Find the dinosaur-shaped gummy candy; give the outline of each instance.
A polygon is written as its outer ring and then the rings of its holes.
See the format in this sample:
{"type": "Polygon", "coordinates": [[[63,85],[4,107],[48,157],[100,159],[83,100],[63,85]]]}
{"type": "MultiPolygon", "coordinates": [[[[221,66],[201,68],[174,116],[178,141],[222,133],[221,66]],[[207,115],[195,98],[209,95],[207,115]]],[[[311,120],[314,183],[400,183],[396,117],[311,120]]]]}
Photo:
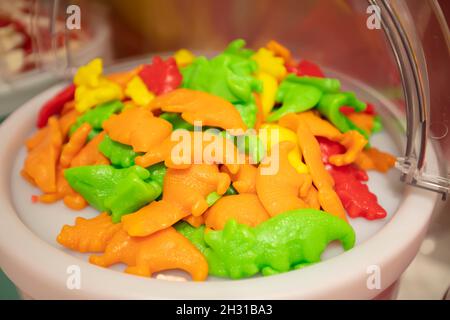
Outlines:
{"type": "Polygon", "coordinates": [[[242,224],[238,224],[235,220],[229,220],[222,231],[205,231],[200,228],[195,229],[186,224],[177,224],[176,229],[190,240],[205,256],[209,265],[209,274],[236,279],[251,276],[259,272],[266,275],[284,272],[314,263],[319,262],[321,255],[331,241],[339,240],[345,250],[351,249],[355,242],[355,233],[351,226],[343,220],[322,211],[311,209],[300,209],[290,211],[277,215],[253,228],[242,224]]]}
{"type": "Polygon", "coordinates": [[[111,166],[100,165],[96,166],[86,166],[70,168],[64,171],[64,175],[70,185],[76,192],[80,193],[87,202],[100,211],[112,213],[113,222],[120,222],[122,215],[134,212],[146,204],[154,200],[160,195],[162,190],[159,184],[149,179],[150,175],[149,171],[139,166],[134,166],[124,169],[117,169],[111,166]]]}
{"type": "Polygon", "coordinates": [[[208,274],[208,266],[207,262],[201,253],[184,237],[177,232],[172,226],[146,237],[131,237],[123,230],[119,230],[108,243],[106,247],[103,255],[94,255],[90,257],[89,261],[94,264],[105,267],[118,263],[124,263],[128,266],[125,270],[126,273],[149,277],[156,272],[173,269],[180,269],[189,273],[194,281],[201,281],[205,280],[208,274]]]}
{"type": "Polygon", "coordinates": [[[335,92],[339,90],[340,84],[338,80],[333,79],[309,77],[298,77],[294,75],[288,75],[281,83],[278,89],[276,97],[276,101],[282,103],[281,107],[273,112],[267,117],[267,121],[270,122],[277,121],[283,116],[289,113],[296,113],[306,111],[316,106],[319,102],[324,92],[335,92]]]}
{"type": "Polygon", "coordinates": [[[323,115],[335,126],[342,132],[344,133],[351,130],[356,130],[360,132],[364,137],[368,138],[368,133],[355,125],[351,120],[340,111],[340,108],[344,106],[352,107],[355,112],[363,112],[366,108],[366,104],[356,98],[355,94],[351,92],[341,92],[337,93],[328,93],[323,95],[316,109],[323,115]]]}

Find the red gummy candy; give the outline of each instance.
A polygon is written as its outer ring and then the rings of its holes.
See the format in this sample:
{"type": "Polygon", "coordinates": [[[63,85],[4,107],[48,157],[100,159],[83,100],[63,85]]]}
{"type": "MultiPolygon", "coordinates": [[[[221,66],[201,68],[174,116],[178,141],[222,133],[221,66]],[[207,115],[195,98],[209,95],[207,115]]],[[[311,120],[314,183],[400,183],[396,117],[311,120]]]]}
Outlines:
{"type": "Polygon", "coordinates": [[[60,114],[65,103],[70,101],[74,99],[75,89],[75,85],[71,84],[65,88],[45,103],[41,108],[38,114],[37,123],[37,127],[40,128],[45,127],[49,118],[54,115],[60,114]]]}
{"type": "Polygon", "coordinates": [[[334,168],[329,171],[335,182],[335,190],[341,200],[344,207],[351,218],[363,217],[369,220],[381,219],[386,217],[386,212],[378,203],[377,198],[374,194],[370,192],[366,184],[361,182],[355,175],[339,171],[334,168]]]}
{"type": "Polygon", "coordinates": [[[307,60],[302,60],[295,66],[286,66],[289,73],[294,73],[298,76],[307,76],[324,78],[325,76],[319,66],[314,63],[307,60]]]}
{"type": "Polygon", "coordinates": [[[333,155],[345,153],[345,148],[338,143],[322,137],[317,137],[320,147],[322,155],[322,161],[326,164],[327,169],[335,182],[334,188],[348,214],[352,218],[363,217],[369,220],[380,219],[385,217],[387,213],[378,203],[377,198],[374,194],[370,192],[367,186],[363,181],[368,181],[368,176],[365,171],[353,165],[335,166],[328,163],[328,158],[333,155]]]}
{"type": "Polygon", "coordinates": [[[182,76],[179,70],[175,60],[172,56],[165,61],[164,61],[158,56],[153,57],[152,64],[148,65],[145,65],[139,73],[140,77],[146,85],[148,89],[157,95],[160,95],[171,91],[179,87],[182,81],[182,76]]]}

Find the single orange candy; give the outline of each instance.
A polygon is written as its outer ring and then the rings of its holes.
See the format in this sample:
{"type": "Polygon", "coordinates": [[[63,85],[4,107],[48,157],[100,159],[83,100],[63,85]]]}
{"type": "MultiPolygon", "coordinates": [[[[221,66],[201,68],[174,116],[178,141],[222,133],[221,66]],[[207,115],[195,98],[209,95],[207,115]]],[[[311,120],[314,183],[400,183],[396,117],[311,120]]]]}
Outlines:
{"type": "Polygon", "coordinates": [[[182,118],[193,125],[195,121],[201,121],[202,126],[210,126],[225,129],[239,129],[246,130],[246,126],[236,108],[228,101],[220,97],[204,92],[187,89],[177,89],[159,96],[151,101],[150,106],[150,110],[161,109],[166,112],[174,112],[181,113],[182,118]]]}
{"type": "Polygon", "coordinates": [[[208,272],[208,264],[205,258],[189,240],[177,232],[172,226],[145,237],[131,237],[123,230],[118,231],[109,242],[103,255],[90,257],[89,261],[94,264],[104,267],[119,263],[124,263],[128,266],[125,270],[126,273],[142,276],[149,277],[156,272],[174,269],[179,269],[188,272],[194,281],[203,281],[207,278],[208,272]]]}
{"type": "Polygon", "coordinates": [[[239,223],[254,227],[266,220],[270,218],[270,216],[261,203],[257,195],[255,194],[239,194],[237,195],[233,195],[225,196],[218,200],[205,214],[205,223],[207,228],[218,230],[222,230],[229,219],[234,219],[239,223]]]}
{"type": "Polygon", "coordinates": [[[134,152],[147,152],[164,141],[172,132],[172,125],[167,121],[158,117],[154,117],[150,110],[148,108],[138,107],[134,108],[128,109],[119,114],[115,114],[103,123],[103,128],[112,140],[128,145],[132,145],[134,152]]]}
{"type": "Polygon", "coordinates": [[[39,135],[43,134],[29,152],[25,161],[24,166],[22,171],[22,175],[26,176],[28,180],[32,180],[43,192],[47,193],[56,192],[56,169],[62,146],[62,136],[58,121],[55,117],[50,117],[48,123],[48,130],[42,131],[45,133],[36,133],[39,135]]]}
{"type": "Polygon", "coordinates": [[[113,224],[110,216],[106,213],[101,213],[101,214],[91,219],[87,219],[80,217],[76,218],[74,226],[64,225],[57,238],[57,242],[69,249],[84,253],[85,252],[104,252],[107,245],[110,240],[121,228],[121,224],[113,224]]]}

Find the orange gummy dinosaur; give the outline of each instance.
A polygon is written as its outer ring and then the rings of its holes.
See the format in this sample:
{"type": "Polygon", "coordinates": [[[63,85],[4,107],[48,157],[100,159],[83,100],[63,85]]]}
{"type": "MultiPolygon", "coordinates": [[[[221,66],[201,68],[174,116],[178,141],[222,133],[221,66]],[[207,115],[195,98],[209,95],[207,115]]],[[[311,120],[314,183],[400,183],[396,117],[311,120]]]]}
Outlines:
{"type": "Polygon", "coordinates": [[[322,161],[322,157],[319,144],[310,129],[307,123],[301,121],[298,126],[297,131],[299,145],[306,163],[309,169],[314,184],[318,190],[318,199],[320,204],[324,211],[346,220],[346,215],[345,210],[338,196],[334,190],[334,181],[330,174],[327,171],[322,161]]]}
{"type": "Polygon", "coordinates": [[[372,147],[362,151],[356,160],[356,164],[363,170],[370,170],[374,169],[380,172],[386,172],[395,165],[396,158],[389,154],[372,147]]]}
{"type": "Polygon", "coordinates": [[[181,113],[182,118],[193,125],[195,121],[201,121],[203,126],[210,126],[225,129],[239,129],[246,130],[246,127],[238,111],[231,103],[224,99],[214,95],[204,92],[186,89],[177,89],[159,96],[151,101],[150,106],[150,110],[161,109],[166,112],[174,112],[181,113]]]}
{"type": "Polygon", "coordinates": [[[190,241],[176,231],[173,227],[169,227],[146,237],[131,237],[123,230],[119,230],[108,243],[104,254],[99,256],[92,255],[89,260],[92,263],[100,266],[105,267],[118,263],[124,263],[128,266],[125,271],[127,273],[149,277],[156,272],[173,269],[180,269],[189,273],[194,281],[202,281],[206,279],[208,274],[208,265],[206,259],[190,241]]]}
{"type": "Polygon", "coordinates": [[[31,181],[45,193],[56,192],[56,170],[57,162],[59,158],[62,146],[62,136],[58,121],[55,117],[50,117],[48,123],[48,130],[38,132],[36,135],[42,135],[36,142],[32,144],[26,159],[21,173],[27,180],[31,181]]]}
{"type": "Polygon", "coordinates": [[[225,196],[218,200],[205,214],[205,221],[206,227],[216,230],[222,230],[229,219],[234,219],[239,223],[248,225],[253,227],[270,218],[270,216],[261,203],[257,195],[255,194],[240,194],[236,195],[225,196]]]}
{"type": "Polygon", "coordinates": [[[227,174],[219,171],[217,165],[209,164],[196,164],[186,169],[168,169],[164,178],[163,191],[163,197],[161,201],[155,201],[144,207],[132,214],[126,215],[122,217],[123,228],[132,236],[144,236],[149,235],[157,231],[168,227],[191,214],[195,217],[200,216],[209,208],[205,198],[214,191],[221,195],[225,193],[230,183],[230,179],[227,174]]]}
{"type": "MultiPolygon", "coordinates": [[[[299,174],[289,162],[288,157],[289,152],[295,147],[294,143],[288,141],[284,141],[278,144],[279,150],[279,157],[273,161],[279,161],[279,166],[278,171],[274,174],[263,174],[262,168],[267,164],[263,163],[259,166],[256,178],[256,188],[257,194],[267,212],[272,216],[285,212],[285,211],[307,207],[305,202],[300,198],[307,195],[312,183],[311,178],[309,174],[299,174]]],[[[275,146],[270,150],[272,151],[277,147],[275,146]]]]}
{"type": "Polygon", "coordinates": [[[223,166],[221,167],[221,171],[229,174],[232,182],[232,185],[236,190],[239,194],[246,193],[256,193],[256,184],[257,168],[249,163],[245,163],[240,165],[237,173],[233,174],[229,171],[227,167],[223,166]]]}
{"type": "Polygon", "coordinates": [[[57,242],[69,249],[84,253],[85,252],[104,252],[109,241],[122,227],[120,223],[116,224],[113,223],[110,216],[106,213],[101,213],[101,214],[91,219],[87,219],[80,217],[76,218],[74,226],[64,225],[57,237],[57,242]]]}
{"type": "Polygon", "coordinates": [[[354,162],[367,143],[367,141],[357,130],[351,130],[345,133],[342,133],[330,123],[314,113],[313,111],[303,112],[304,113],[295,114],[291,113],[283,117],[279,120],[279,124],[296,132],[300,123],[307,124],[310,130],[314,136],[320,136],[339,143],[343,145],[347,149],[345,153],[331,156],[329,160],[330,163],[337,166],[342,166],[354,162]]]}
{"type": "Polygon", "coordinates": [[[160,144],[156,145],[144,155],[135,158],[135,163],[140,166],[144,167],[148,167],[154,164],[164,161],[167,167],[172,168],[184,169],[189,167],[196,159],[203,163],[216,163],[225,164],[231,173],[236,173],[239,168],[239,152],[233,143],[224,137],[205,132],[195,132],[184,130],[176,130],[160,144]],[[183,163],[176,163],[173,156],[183,158],[183,163]],[[215,149],[218,144],[219,149],[209,153],[206,151],[215,149]],[[179,142],[174,136],[181,133],[179,142]],[[184,150],[188,152],[185,158],[184,150]],[[196,141],[200,142],[198,146],[196,141]]]}
{"type": "Polygon", "coordinates": [[[107,120],[103,122],[103,128],[112,140],[132,146],[135,152],[146,152],[150,150],[154,147],[160,144],[163,140],[169,136],[172,130],[172,125],[167,121],[158,117],[154,117],[150,110],[147,108],[138,107],[134,108],[128,109],[119,114],[114,114],[107,120]]]}
{"type": "Polygon", "coordinates": [[[87,140],[89,134],[92,128],[88,123],[83,123],[72,135],[67,143],[63,146],[62,151],[60,157],[60,166],[64,168],[69,167],[74,157],[78,154],[85,144],[87,140]]]}

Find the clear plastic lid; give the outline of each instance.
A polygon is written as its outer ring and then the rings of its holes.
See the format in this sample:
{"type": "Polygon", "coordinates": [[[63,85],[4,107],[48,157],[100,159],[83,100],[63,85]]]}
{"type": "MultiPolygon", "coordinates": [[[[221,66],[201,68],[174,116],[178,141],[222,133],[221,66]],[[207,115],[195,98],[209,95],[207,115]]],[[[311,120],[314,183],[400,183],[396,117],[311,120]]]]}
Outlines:
{"type": "Polygon", "coordinates": [[[449,131],[450,93],[447,82],[450,71],[450,39],[448,27],[440,5],[445,5],[445,1],[429,0],[371,0],[367,1],[353,0],[311,0],[297,1],[251,0],[208,1],[204,0],[92,1],[78,1],[75,6],[65,1],[32,1],[32,14],[51,17],[47,28],[33,28],[34,36],[42,45],[37,46],[38,56],[50,48],[54,54],[52,59],[39,58],[39,66],[62,75],[70,74],[73,68],[85,62],[80,59],[74,59],[74,34],[82,32],[91,33],[99,27],[95,22],[104,9],[108,9],[113,34],[111,38],[109,51],[115,62],[134,57],[186,48],[199,52],[211,52],[222,49],[229,40],[243,37],[252,48],[265,44],[268,40],[275,39],[288,47],[299,57],[307,58],[324,66],[330,76],[348,79],[347,84],[357,84],[373,94],[366,97],[369,102],[381,102],[390,108],[382,111],[385,125],[404,132],[404,154],[397,159],[397,168],[401,171],[404,182],[441,193],[444,197],[449,193],[450,137],[449,131]],[[431,167],[426,160],[433,148],[438,156],[439,167],[431,167]],[[80,28],[67,28],[75,26],[77,17],[81,20],[80,28]],[[66,24],[60,21],[58,17],[65,17],[66,24]],[[65,53],[60,53],[60,43],[65,53]]]}

